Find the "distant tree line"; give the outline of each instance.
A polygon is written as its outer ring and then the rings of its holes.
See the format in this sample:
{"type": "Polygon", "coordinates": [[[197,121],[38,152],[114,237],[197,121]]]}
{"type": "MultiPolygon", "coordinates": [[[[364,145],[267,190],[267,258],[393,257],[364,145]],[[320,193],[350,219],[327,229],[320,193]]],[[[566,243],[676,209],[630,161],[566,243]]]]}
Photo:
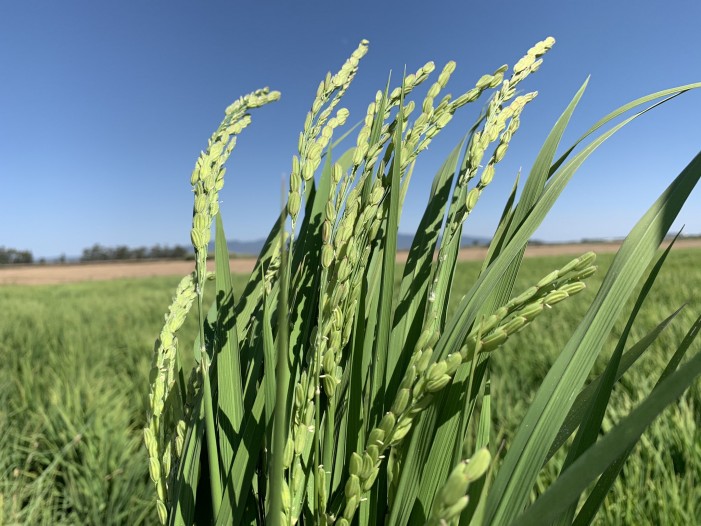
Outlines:
{"type": "Polygon", "coordinates": [[[80,260],[84,262],[93,261],[127,260],[168,259],[186,259],[192,256],[192,249],[181,245],[167,246],[156,245],[152,247],[139,247],[133,248],[123,245],[112,247],[106,247],[96,243],[92,247],[84,249],[80,260]]]}
{"type": "Polygon", "coordinates": [[[25,250],[18,250],[10,248],[0,247],[0,264],[29,264],[33,263],[33,256],[31,251],[25,250]]]}

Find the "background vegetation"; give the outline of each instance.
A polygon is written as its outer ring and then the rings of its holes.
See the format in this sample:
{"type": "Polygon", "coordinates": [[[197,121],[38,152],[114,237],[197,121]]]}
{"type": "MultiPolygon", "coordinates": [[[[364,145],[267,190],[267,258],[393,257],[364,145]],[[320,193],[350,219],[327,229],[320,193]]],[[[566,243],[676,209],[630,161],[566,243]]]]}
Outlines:
{"type": "Polygon", "coordinates": [[[99,244],[96,244],[91,247],[83,250],[80,260],[83,262],[96,261],[121,260],[167,259],[184,259],[195,256],[191,248],[179,245],[169,246],[163,246],[158,244],[151,247],[141,247],[131,248],[125,245],[121,245],[113,247],[107,247],[99,244]]]}
{"type": "Polygon", "coordinates": [[[31,251],[25,250],[19,250],[11,248],[0,247],[0,264],[29,264],[33,262],[33,256],[31,251]]]}

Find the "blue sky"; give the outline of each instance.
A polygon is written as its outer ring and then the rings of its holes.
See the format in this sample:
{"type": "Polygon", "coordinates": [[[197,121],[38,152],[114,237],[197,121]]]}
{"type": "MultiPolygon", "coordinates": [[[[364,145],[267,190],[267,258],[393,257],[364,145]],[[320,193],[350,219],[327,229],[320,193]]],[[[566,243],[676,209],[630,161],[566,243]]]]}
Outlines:
{"type": "MultiPolygon", "coordinates": [[[[116,2],[26,0],[0,3],[0,180],[2,187],[0,246],[32,250],[35,256],[75,255],[96,242],[106,245],[188,244],[191,215],[190,174],[198,153],[222,117],[224,108],[238,96],[266,85],[283,92],[280,102],[256,111],[230,160],[221,206],[229,238],[252,239],[266,236],[279,206],[280,178],[288,172],[300,130],[318,84],[328,70],[336,71],[362,38],[370,40],[370,49],[345,100],[353,122],[362,117],[374,90],[384,86],[389,71],[414,70],[433,59],[439,67],[452,58],[458,66],[447,91],[462,93],[482,75],[505,63],[512,65],[532,44],[552,34],[558,42],[524,89],[540,91],[538,98],[525,110],[520,130],[490,186],[464,230],[474,236],[490,236],[518,168],[527,173],[547,132],[588,74],[592,79],[562,145],[570,143],[603,115],[634,98],[661,89],[701,81],[701,56],[698,52],[698,22],[701,18],[701,3],[694,1],[640,1],[422,2],[333,2],[329,1],[261,2],[124,1],[116,2]]],[[[535,237],[550,241],[625,235],[656,197],[701,149],[701,91],[685,94],[631,124],[597,151],[578,173],[535,237]]],[[[418,223],[434,172],[481,107],[464,108],[418,163],[399,230],[412,233],[418,223]]],[[[695,190],[674,227],[686,224],[685,233],[701,233],[701,189],[695,190]]]]}

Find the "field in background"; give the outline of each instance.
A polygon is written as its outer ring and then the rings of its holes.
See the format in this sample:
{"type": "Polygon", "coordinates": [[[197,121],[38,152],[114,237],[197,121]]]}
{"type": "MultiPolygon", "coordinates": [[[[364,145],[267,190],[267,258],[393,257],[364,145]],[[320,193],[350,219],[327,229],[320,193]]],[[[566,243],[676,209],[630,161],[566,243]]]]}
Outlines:
{"type": "MultiPolygon", "coordinates": [[[[143,278],[30,287],[8,285],[0,288],[0,430],[0,524],[14,523],[39,524],[66,523],[113,524],[155,523],[153,496],[142,439],[152,347],[179,277],[192,269],[192,262],[187,262],[178,276],[143,278]]],[[[701,514],[701,387],[697,383],[678,405],[666,411],[645,436],[617,482],[599,521],[603,524],[693,524],[701,514]]],[[[590,282],[590,289],[533,322],[550,333],[546,341],[535,337],[544,331],[527,330],[512,339],[494,355],[491,393],[495,410],[494,433],[504,437],[506,446],[543,376],[593,298],[613,256],[602,255],[598,274],[590,282]]],[[[652,388],[672,349],[682,338],[690,323],[701,313],[701,249],[681,249],[672,253],[637,321],[629,342],[633,343],[682,304],[688,303],[677,322],[667,329],[649,355],[631,370],[614,392],[614,402],[604,424],[606,428],[626,414],[652,388]]],[[[522,266],[516,292],[536,282],[545,273],[564,264],[571,256],[530,257],[522,266]]],[[[458,264],[456,283],[460,290],[450,298],[452,309],[476,277],[480,263],[466,261],[458,264]]],[[[192,345],[196,329],[193,315],[189,318],[179,342],[187,348],[192,345]]],[[[543,481],[555,474],[562,457],[556,457],[545,470],[543,481]]],[[[241,291],[246,278],[236,275],[235,289],[241,291]]],[[[585,245],[573,245],[578,253],[588,250],[585,245]]],[[[624,322],[620,320],[614,333],[618,337],[624,322]]],[[[601,372],[601,360],[594,372],[601,372]]],[[[699,350],[697,342],[690,355],[699,350]]]]}
{"type": "MultiPolygon", "coordinates": [[[[133,261],[75,264],[14,266],[0,267],[0,285],[17,284],[33,285],[70,283],[128,278],[138,278],[162,276],[184,276],[194,269],[194,261],[133,261]]],[[[566,255],[576,256],[588,251],[593,251],[599,254],[614,253],[620,246],[620,242],[608,243],[581,243],[532,245],[527,248],[525,257],[540,257],[566,255]]],[[[249,257],[231,258],[231,273],[251,273],[256,260],[249,257]]],[[[458,257],[462,261],[482,261],[487,253],[486,247],[462,248],[458,257]]],[[[679,239],[676,245],[679,249],[701,248],[701,238],[679,239]]],[[[405,261],[409,252],[399,252],[397,258],[400,263],[405,261]]],[[[210,269],[213,270],[213,262],[210,262],[210,269]]]]}

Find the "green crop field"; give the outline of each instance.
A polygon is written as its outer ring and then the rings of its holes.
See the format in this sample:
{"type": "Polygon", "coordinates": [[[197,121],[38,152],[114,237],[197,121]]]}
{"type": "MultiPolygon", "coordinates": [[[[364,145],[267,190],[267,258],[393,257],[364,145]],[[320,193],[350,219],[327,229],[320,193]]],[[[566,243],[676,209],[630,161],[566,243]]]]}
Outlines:
{"type": "MultiPolygon", "coordinates": [[[[148,474],[148,456],[143,443],[153,345],[179,277],[29,287],[7,286],[0,290],[0,524],[157,524],[153,487],[148,474]]],[[[701,392],[697,382],[678,404],[667,409],[638,444],[599,515],[600,524],[693,524],[701,514],[701,443],[698,433],[701,392]]],[[[492,390],[493,440],[503,440],[505,449],[536,388],[586,310],[613,256],[600,256],[598,273],[589,280],[589,289],[534,322],[539,329],[520,332],[492,355],[492,390]]],[[[649,393],[670,356],[701,309],[701,250],[673,250],[634,326],[628,347],[684,303],[688,304],[648,352],[619,382],[604,423],[604,432],[649,393]]],[[[514,290],[522,290],[550,270],[562,266],[568,258],[525,259],[514,290]]],[[[480,264],[463,262],[456,267],[455,292],[450,299],[451,311],[478,274],[480,264]]],[[[197,331],[196,315],[191,313],[181,334],[180,346],[191,346],[197,331]]],[[[556,455],[541,473],[542,488],[555,478],[563,455],[556,455]]],[[[234,288],[239,294],[246,280],[235,275],[234,288]]],[[[619,320],[613,335],[619,336],[625,320],[619,320]]],[[[610,345],[600,356],[602,365],[612,350],[610,345]]],[[[603,368],[598,363],[593,372],[598,375],[603,368]]],[[[689,354],[698,352],[698,341],[689,354]]]]}

